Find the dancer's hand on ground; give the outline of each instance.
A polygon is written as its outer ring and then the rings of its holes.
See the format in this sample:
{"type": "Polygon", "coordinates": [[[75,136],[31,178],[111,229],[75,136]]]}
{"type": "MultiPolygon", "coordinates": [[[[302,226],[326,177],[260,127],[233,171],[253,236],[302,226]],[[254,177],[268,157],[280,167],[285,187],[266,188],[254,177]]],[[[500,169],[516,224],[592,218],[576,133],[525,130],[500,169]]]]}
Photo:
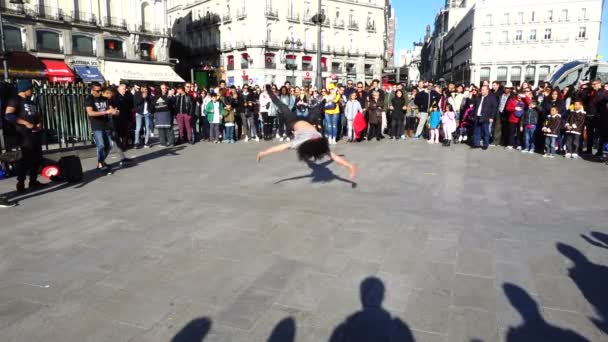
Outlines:
{"type": "Polygon", "coordinates": [[[259,162],[260,162],[265,155],[264,152],[259,152],[256,157],[256,161],[259,162]]]}

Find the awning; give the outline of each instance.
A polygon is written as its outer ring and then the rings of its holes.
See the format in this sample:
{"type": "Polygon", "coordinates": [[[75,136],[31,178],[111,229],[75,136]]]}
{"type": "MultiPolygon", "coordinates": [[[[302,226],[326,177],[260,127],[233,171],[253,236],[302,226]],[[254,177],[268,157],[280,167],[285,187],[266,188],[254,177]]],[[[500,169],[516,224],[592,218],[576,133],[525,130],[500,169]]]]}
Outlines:
{"type": "Polygon", "coordinates": [[[170,66],[166,65],[120,62],[106,61],[104,64],[104,75],[106,80],[113,84],[119,84],[121,80],[159,82],[172,82],[181,83],[185,82],[170,66]]]}
{"type": "Polygon", "coordinates": [[[43,59],[42,61],[45,65],[47,74],[49,81],[53,82],[72,83],[75,81],[75,76],[71,69],[62,61],[53,60],[49,60],[43,59]]]}
{"type": "Polygon", "coordinates": [[[93,66],[79,65],[75,65],[74,70],[79,77],[86,83],[95,82],[100,82],[102,83],[106,81],[98,68],[93,66]]]}
{"type": "MultiPolygon", "coordinates": [[[[10,78],[46,78],[46,66],[36,57],[26,52],[9,52],[7,63],[10,78]]],[[[2,63],[0,63],[0,74],[4,74],[4,69],[2,63]]]]}
{"type": "Polygon", "coordinates": [[[310,56],[303,56],[302,59],[303,61],[307,61],[308,62],[312,61],[312,57],[310,56]]]}

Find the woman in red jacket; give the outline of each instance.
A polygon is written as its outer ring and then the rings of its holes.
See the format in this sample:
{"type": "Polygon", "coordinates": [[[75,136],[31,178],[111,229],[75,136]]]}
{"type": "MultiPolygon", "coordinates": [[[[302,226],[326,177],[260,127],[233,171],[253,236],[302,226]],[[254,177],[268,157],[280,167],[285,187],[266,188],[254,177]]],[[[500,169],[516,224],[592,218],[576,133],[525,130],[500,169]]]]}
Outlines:
{"type": "Polygon", "coordinates": [[[508,100],[505,109],[508,115],[509,131],[508,144],[507,149],[511,149],[516,148],[519,150],[521,150],[519,135],[519,123],[521,118],[527,109],[530,102],[530,99],[526,97],[524,93],[522,92],[517,93],[513,92],[511,96],[508,100]]]}

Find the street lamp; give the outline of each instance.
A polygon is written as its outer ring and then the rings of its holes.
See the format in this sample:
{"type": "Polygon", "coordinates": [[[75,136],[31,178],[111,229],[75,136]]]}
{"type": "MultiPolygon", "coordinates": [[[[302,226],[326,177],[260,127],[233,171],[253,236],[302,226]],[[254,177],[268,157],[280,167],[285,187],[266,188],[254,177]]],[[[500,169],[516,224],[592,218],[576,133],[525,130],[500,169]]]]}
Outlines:
{"type": "Polygon", "coordinates": [[[317,14],[312,17],[310,20],[318,26],[317,42],[317,68],[316,72],[317,82],[317,89],[322,89],[323,86],[322,81],[321,60],[322,50],[321,44],[322,42],[322,25],[325,21],[326,17],[322,10],[322,3],[321,5],[322,0],[318,0],[318,9],[317,14]]]}

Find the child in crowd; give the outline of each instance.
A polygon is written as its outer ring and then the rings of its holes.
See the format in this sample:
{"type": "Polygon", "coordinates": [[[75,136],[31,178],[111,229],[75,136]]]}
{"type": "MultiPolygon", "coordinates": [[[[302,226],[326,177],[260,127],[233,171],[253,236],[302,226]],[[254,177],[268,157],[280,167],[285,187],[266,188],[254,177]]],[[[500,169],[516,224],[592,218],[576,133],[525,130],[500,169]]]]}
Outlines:
{"type": "Polygon", "coordinates": [[[540,114],[538,107],[538,100],[534,98],[531,101],[528,110],[524,114],[520,122],[520,131],[523,132],[524,138],[524,143],[522,153],[534,153],[535,147],[535,134],[540,114]]]}
{"type": "Polygon", "coordinates": [[[215,92],[211,97],[211,101],[207,105],[205,109],[205,113],[207,117],[210,124],[210,142],[212,139],[215,143],[219,143],[220,136],[220,132],[219,132],[222,115],[224,108],[223,102],[218,100],[218,96],[215,92]]]}
{"type": "Polygon", "coordinates": [[[439,144],[439,125],[441,122],[441,113],[439,110],[436,101],[431,106],[431,113],[429,122],[430,134],[430,140],[427,142],[430,144],[439,144]]]}
{"type": "Polygon", "coordinates": [[[444,142],[443,146],[451,146],[452,136],[453,132],[456,131],[456,121],[455,119],[456,115],[452,104],[447,104],[445,113],[442,115],[441,120],[444,136],[444,142]]]}
{"type": "Polygon", "coordinates": [[[349,143],[354,141],[354,123],[355,117],[359,112],[363,112],[361,105],[357,98],[357,92],[353,91],[350,95],[350,98],[345,107],[345,115],[347,122],[347,135],[349,143]]]}
{"type": "Polygon", "coordinates": [[[230,103],[225,105],[225,108],[222,114],[223,115],[224,129],[223,142],[230,143],[235,143],[235,128],[236,114],[230,103]]]}
{"type": "Polygon", "coordinates": [[[472,110],[473,112],[474,105],[472,102],[467,109],[464,112],[460,120],[459,129],[459,134],[458,143],[462,143],[467,141],[468,139],[469,130],[471,127],[471,121],[470,121],[472,110]]]}
{"type": "Polygon", "coordinates": [[[565,124],[566,134],[566,151],[565,158],[577,159],[580,140],[583,131],[586,115],[584,109],[582,100],[578,99],[574,101],[574,105],[573,110],[569,113],[567,123],[565,124]]]}
{"type": "Polygon", "coordinates": [[[542,130],[545,135],[545,153],[542,157],[553,158],[556,152],[556,148],[555,143],[561,127],[561,117],[558,112],[558,108],[554,105],[550,110],[550,116],[546,119],[545,124],[542,130]]]}

